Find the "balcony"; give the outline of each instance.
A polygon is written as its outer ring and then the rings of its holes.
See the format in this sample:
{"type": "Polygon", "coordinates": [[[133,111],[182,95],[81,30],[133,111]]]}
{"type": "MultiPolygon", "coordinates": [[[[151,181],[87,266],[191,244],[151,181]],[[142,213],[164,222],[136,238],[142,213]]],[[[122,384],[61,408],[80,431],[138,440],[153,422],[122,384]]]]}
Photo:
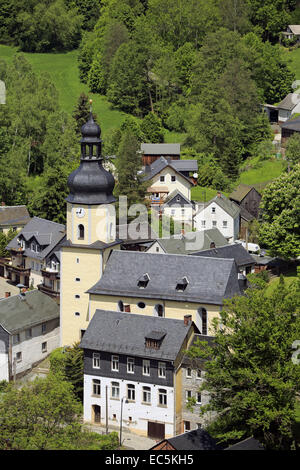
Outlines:
{"type": "Polygon", "coordinates": [[[26,276],[30,276],[31,269],[23,266],[14,266],[10,264],[6,264],[6,266],[9,272],[17,274],[22,274],[26,276]]]}
{"type": "Polygon", "coordinates": [[[47,278],[51,280],[55,280],[60,278],[60,271],[56,269],[48,268],[44,269],[41,269],[41,272],[42,276],[47,278]]]}
{"type": "Polygon", "coordinates": [[[37,287],[40,291],[48,295],[53,298],[59,299],[60,295],[60,292],[52,289],[52,288],[43,284],[41,284],[37,285],[37,287]]]}

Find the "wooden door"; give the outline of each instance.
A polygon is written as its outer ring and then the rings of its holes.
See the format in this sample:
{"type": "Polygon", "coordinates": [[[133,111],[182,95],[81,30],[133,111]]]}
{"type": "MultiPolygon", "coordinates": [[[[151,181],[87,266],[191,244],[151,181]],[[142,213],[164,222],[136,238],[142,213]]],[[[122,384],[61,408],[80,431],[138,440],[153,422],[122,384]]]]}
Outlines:
{"type": "Polygon", "coordinates": [[[97,424],[101,423],[101,407],[97,405],[93,405],[93,411],[94,423],[99,423],[97,424]]]}
{"type": "Polygon", "coordinates": [[[151,422],[149,420],[148,425],[148,437],[150,438],[157,439],[161,440],[165,438],[165,424],[161,423],[151,422]]]}

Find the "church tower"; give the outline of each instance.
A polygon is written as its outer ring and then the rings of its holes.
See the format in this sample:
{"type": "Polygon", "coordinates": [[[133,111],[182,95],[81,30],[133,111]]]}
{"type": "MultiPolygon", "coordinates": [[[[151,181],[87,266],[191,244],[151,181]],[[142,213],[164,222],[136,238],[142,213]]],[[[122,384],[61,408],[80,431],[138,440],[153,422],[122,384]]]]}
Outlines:
{"type": "Polygon", "coordinates": [[[82,127],[81,150],[81,157],[80,166],[68,177],[69,194],[67,198],[67,217],[66,240],[61,249],[61,275],[60,314],[61,346],[71,345],[80,340],[94,312],[89,311],[89,295],[85,292],[100,279],[111,250],[121,247],[115,236],[116,230],[116,221],[113,191],[115,182],[112,174],[103,168],[101,150],[102,144],[100,127],[95,123],[91,112],[88,120],[82,127]]]}

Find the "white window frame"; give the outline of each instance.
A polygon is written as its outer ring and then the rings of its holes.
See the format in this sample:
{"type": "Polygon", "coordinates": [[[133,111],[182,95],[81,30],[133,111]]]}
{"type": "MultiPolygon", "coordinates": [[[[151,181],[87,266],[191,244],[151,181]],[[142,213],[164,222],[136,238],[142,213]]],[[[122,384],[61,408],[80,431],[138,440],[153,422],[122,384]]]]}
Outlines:
{"type": "Polygon", "coordinates": [[[192,390],[185,390],[185,394],[186,402],[190,402],[189,401],[192,397],[192,390]]]}
{"type": "Polygon", "coordinates": [[[135,401],[136,394],[135,385],[133,384],[127,384],[127,399],[132,402],[135,401]]]}
{"type": "Polygon", "coordinates": [[[48,352],[47,351],[47,342],[43,342],[41,346],[42,346],[42,353],[48,352]]]}
{"type": "Polygon", "coordinates": [[[118,399],[120,398],[120,383],[118,382],[112,381],[111,384],[111,398],[118,399]],[[113,391],[114,389],[114,393],[113,391]],[[115,393],[116,392],[118,393],[115,393]]]}
{"type": "Polygon", "coordinates": [[[92,395],[100,397],[101,395],[101,380],[99,379],[92,379],[92,395]]]}
{"type": "Polygon", "coordinates": [[[95,353],[94,351],[92,358],[92,368],[95,369],[100,369],[100,353],[95,353]]]}
{"type": "Polygon", "coordinates": [[[150,404],[151,402],[151,387],[147,386],[143,386],[142,391],[142,402],[145,403],[150,404]]]}
{"type": "Polygon", "coordinates": [[[111,360],[111,371],[118,372],[119,372],[119,356],[117,355],[112,355],[111,360]]]}
{"type": "Polygon", "coordinates": [[[186,377],[188,378],[192,378],[192,369],[189,367],[187,367],[186,370],[186,377]]]}
{"type": "Polygon", "coordinates": [[[158,362],[158,377],[161,378],[166,378],[166,363],[164,362],[158,362]]]}
{"type": "Polygon", "coordinates": [[[167,406],[167,390],[163,389],[159,389],[158,392],[158,402],[159,406],[167,406]]]}
{"type": "Polygon", "coordinates": [[[201,392],[196,392],[196,404],[202,404],[202,397],[201,392]],[[200,395],[200,402],[198,399],[200,395]]]}
{"type": "Polygon", "coordinates": [[[20,351],[18,353],[17,351],[15,358],[16,356],[16,362],[22,362],[22,352],[20,351]]]}
{"type": "Polygon", "coordinates": [[[134,374],[134,367],[135,363],[134,358],[128,357],[127,360],[127,373],[130,374],[134,374]]]}
{"type": "Polygon", "coordinates": [[[142,375],[146,376],[150,376],[150,360],[143,360],[142,369],[142,375]]]}

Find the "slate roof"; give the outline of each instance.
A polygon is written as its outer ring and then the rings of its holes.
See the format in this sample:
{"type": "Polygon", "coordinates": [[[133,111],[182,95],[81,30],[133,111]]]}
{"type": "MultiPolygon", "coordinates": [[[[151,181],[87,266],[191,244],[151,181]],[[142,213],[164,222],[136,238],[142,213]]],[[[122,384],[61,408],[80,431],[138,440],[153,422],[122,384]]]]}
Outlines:
{"type": "Polygon", "coordinates": [[[298,131],[300,131],[300,117],[296,117],[298,118],[291,119],[282,124],[281,123],[281,128],[284,129],[288,129],[298,131]]]}
{"type": "MultiPolygon", "coordinates": [[[[158,174],[165,168],[169,166],[171,168],[177,173],[178,173],[185,179],[193,186],[193,184],[190,179],[181,173],[181,171],[191,171],[187,169],[182,169],[181,167],[180,171],[173,162],[177,162],[174,160],[168,160],[164,157],[161,157],[153,162],[150,166],[146,167],[145,173],[144,180],[145,181],[151,180],[154,176],[158,174]]],[[[185,164],[187,168],[188,164],[189,160],[185,160],[185,164]]]]}
{"type": "Polygon", "coordinates": [[[221,258],[234,259],[238,267],[253,265],[256,263],[253,258],[244,247],[240,244],[227,244],[226,246],[214,248],[208,250],[204,250],[193,254],[195,256],[201,256],[208,257],[221,258]]]}
{"type": "Polygon", "coordinates": [[[188,159],[190,160],[172,160],[172,166],[178,170],[179,172],[184,171],[197,172],[198,170],[198,164],[197,160],[193,159],[188,159]]]}
{"type": "Polygon", "coordinates": [[[169,238],[157,238],[156,242],[157,241],[163,249],[165,253],[172,254],[187,254],[199,251],[203,249],[209,249],[212,242],[214,242],[216,246],[223,246],[227,244],[227,240],[216,227],[215,229],[211,229],[195,232],[189,232],[184,235],[174,235],[169,238]]]}
{"type": "Polygon", "coordinates": [[[242,183],[238,185],[238,186],[229,196],[230,199],[239,202],[241,202],[253,188],[253,186],[250,186],[242,183]]]}
{"type": "Polygon", "coordinates": [[[105,270],[100,280],[86,292],[95,294],[144,298],[173,300],[222,305],[224,298],[228,298],[241,293],[238,281],[238,271],[234,260],[205,257],[169,254],[114,250],[109,257],[105,270]],[[186,276],[189,282],[187,287],[183,292],[176,290],[177,282],[186,276]],[[138,288],[138,281],[147,272],[150,278],[146,288],[138,288]]]}
{"type": "Polygon", "coordinates": [[[277,106],[277,108],[278,108],[291,111],[300,101],[300,94],[293,93],[289,93],[277,106]]]}
{"type": "Polygon", "coordinates": [[[220,448],[217,445],[216,440],[211,437],[208,432],[200,428],[195,430],[181,434],[171,438],[165,439],[156,444],[149,450],[154,449],[158,446],[164,442],[170,443],[175,450],[181,451],[188,450],[186,451],[209,450],[216,450],[220,448]]]}
{"type": "Polygon", "coordinates": [[[206,203],[199,205],[201,204],[198,205],[199,209],[196,215],[202,212],[206,207],[210,206],[213,202],[217,204],[218,205],[233,218],[237,217],[240,212],[240,207],[222,194],[220,196],[216,195],[216,196],[206,203]]]}
{"type": "Polygon", "coordinates": [[[33,217],[6,247],[7,250],[16,249],[20,247],[17,239],[22,238],[28,242],[34,239],[41,245],[41,251],[37,253],[31,250],[30,246],[25,248],[24,255],[41,260],[47,257],[57,244],[61,242],[65,236],[65,225],[56,223],[48,220],[37,217],[33,217]]]}
{"type": "Polygon", "coordinates": [[[29,222],[30,218],[27,208],[25,205],[20,205],[18,206],[0,206],[0,226],[10,225],[15,224],[24,224],[24,225],[29,222]]]}
{"type": "Polygon", "coordinates": [[[243,440],[224,449],[225,450],[265,450],[263,446],[258,440],[253,437],[250,437],[243,440]]]}
{"type": "Polygon", "coordinates": [[[59,318],[60,313],[58,304],[49,296],[36,289],[25,293],[24,300],[21,299],[19,294],[6,298],[0,300],[0,325],[7,331],[12,334],[53,319],[59,318]]]}
{"type": "Polygon", "coordinates": [[[171,361],[175,360],[190,329],[193,328],[192,323],[185,325],[183,320],[179,320],[167,318],[155,317],[137,314],[131,315],[127,313],[102,310],[97,309],[91,320],[80,344],[81,348],[136,356],[154,358],[160,358],[171,361]],[[159,349],[149,348],[145,347],[145,338],[154,331],[161,334],[158,335],[163,337],[159,349]]]}
{"type": "Polygon", "coordinates": [[[165,202],[162,207],[167,206],[169,206],[173,199],[179,196],[180,200],[178,203],[179,204],[186,206],[194,206],[193,202],[191,201],[187,198],[177,189],[175,189],[175,190],[168,194],[167,199],[166,197],[165,202]]]}
{"type": "Polygon", "coordinates": [[[167,143],[160,143],[156,144],[150,143],[142,143],[141,145],[141,149],[144,154],[149,155],[180,155],[180,144],[172,143],[171,144],[167,143]]]}

